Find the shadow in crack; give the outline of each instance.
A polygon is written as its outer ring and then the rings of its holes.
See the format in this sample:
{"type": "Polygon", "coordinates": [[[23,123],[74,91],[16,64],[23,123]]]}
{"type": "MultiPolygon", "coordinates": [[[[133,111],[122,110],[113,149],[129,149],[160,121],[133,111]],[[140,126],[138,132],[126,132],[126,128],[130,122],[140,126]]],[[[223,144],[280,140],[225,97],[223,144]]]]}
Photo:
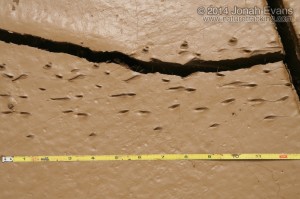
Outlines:
{"type": "Polygon", "coordinates": [[[9,30],[0,29],[0,40],[9,43],[13,43],[19,45],[25,45],[56,53],[64,53],[83,58],[89,61],[98,63],[105,62],[111,62],[119,64],[131,69],[131,70],[142,73],[153,73],[158,72],[164,74],[175,75],[184,77],[196,72],[216,72],[234,70],[245,68],[260,64],[264,64],[276,62],[284,60],[281,52],[275,52],[251,56],[246,58],[242,58],[223,60],[216,61],[195,59],[185,64],[174,63],[157,60],[152,60],[148,62],[140,60],[120,52],[114,51],[109,52],[99,51],[92,51],[91,49],[76,44],[65,42],[59,42],[46,39],[36,36],[7,31],[9,30]]]}
{"type": "MultiPolygon", "coordinates": [[[[289,19],[290,16],[283,12],[284,13],[274,12],[270,12],[275,20],[278,33],[279,34],[284,47],[284,49],[286,53],[284,58],[284,62],[286,65],[290,73],[292,80],[294,86],[297,92],[298,96],[300,96],[300,48],[299,43],[296,32],[291,21],[288,20],[284,21],[281,19],[289,19]]],[[[271,7],[269,8],[274,10],[278,8],[279,9],[284,9],[284,5],[282,0],[267,0],[268,4],[271,7]]]]}

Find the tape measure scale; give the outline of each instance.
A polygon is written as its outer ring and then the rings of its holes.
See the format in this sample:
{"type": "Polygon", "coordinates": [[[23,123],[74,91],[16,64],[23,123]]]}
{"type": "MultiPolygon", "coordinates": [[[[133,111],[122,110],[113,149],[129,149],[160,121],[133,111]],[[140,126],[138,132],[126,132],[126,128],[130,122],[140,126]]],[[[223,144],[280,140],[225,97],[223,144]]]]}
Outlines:
{"type": "Polygon", "coordinates": [[[129,155],[71,155],[49,156],[2,156],[2,163],[11,163],[16,162],[14,163],[37,162],[81,162],[104,161],[113,161],[146,160],[150,161],[159,160],[300,160],[300,154],[262,154],[259,153],[255,154],[151,154],[129,155]]]}

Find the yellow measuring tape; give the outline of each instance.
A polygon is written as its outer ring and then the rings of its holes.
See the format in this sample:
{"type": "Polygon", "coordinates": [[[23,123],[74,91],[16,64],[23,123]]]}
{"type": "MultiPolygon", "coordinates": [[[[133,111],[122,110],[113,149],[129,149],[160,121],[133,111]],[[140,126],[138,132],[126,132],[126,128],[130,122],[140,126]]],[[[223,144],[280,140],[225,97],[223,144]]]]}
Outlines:
{"type": "Polygon", "coordinates": [[[259,153],[255,154],[152,154],[130,155],[72,155],[50,156],[2,156],[2,163],[11,162],[21,163],[28,162],[86,162],[91,161],[89,162],[96,161],[118,161],[141,160],[201,160],[300,160],[300,154],[262,154],[259,153]]]}

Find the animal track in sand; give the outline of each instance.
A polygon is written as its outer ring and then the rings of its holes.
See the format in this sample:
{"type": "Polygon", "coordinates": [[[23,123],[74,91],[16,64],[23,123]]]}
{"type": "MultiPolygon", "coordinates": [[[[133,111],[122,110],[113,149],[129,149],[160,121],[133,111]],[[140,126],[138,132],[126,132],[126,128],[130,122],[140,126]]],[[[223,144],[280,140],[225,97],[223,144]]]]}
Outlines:
{"type": "Polygon", "coordinates": [[[233,88],[240,87],[246,87],[253,88],[259,85],[255,84],[257,83],[253,83],[238,81],[235,81],[221,85],[221,87],[233,88]]]}
{"type": "Polygon", "coordinates": [[[221,102],[223,104],[228,104],[235,101],[235,99],[234,98],[231,98],[227,99],[221,102]]]}
{"type": "Polygon", "coordinates": [[[74,96],[77,98],[81,98],[85,97],[81,94],[78,94],[74,96]]]}
{"type": "Polygon", "coordinates": [[[0,113],[5,114],[10,114],[15,112],[10,110],[8,111],[3,111],[0,113]]]}
{"type": "Polygon", "coordinates": [[[179,91],[184,90],[185,90],[185,87],[181,86],[174,86],[176,87],[171,87],[166,90],[181,90],[179,91]]]}
{"type": "Polygon", "coordinates": [[[123,109],[125,110],[121,110],[117,113],[123,113],[121,114],[127,113],[130,111],[127,109],[123,109]]]}
{"type": "Polygon", "coordinates": [[[164,78],[162,78],[162,81],[165,82],[170,82],[170,79],[164,78]]]}
{"type": "Polygon", "coordinates": [[[249,102],[253,102],[259,104],[265,102],[281,102],[285,101],[290,97],[288,96],[284,96],[280,98],[275,100],[267,100],[263,98],[258,98],[248,99],[249,102]]]}
{"type": "Polygon", "coordinates": [[[31,115],[31,113],[29,112],[22,111],[18,113],[22,114],[20,115],[31,115]]]}
{"type": "Polygon", "coordinates": [[[192,92],[197,90],[195,88],[187,87],[189,88],[182,86],[174,86],[176,87],[171,87],[166,90],[176,90],[183,91],[192,92]]]}
{"type": "Polygon", "coordinates": [[[139,110],[138,113],[140,115],[147,115],[151,113],[150,111],[144,110],[139,110]]]}
{"type": "Polygon", "coordinates": [[[285,86],[290,87],[293,85],[289,82],[285,82],[287,83],[280,83],[274,84],[270,84],[268,85],[277,86],[285,86]]]}
{"type": "Polygon", "coordinates": [[[216,75],[220,77],[222,77],[227,76],[225,74],[217,72],[216,75]]]}
{"type": "Polygon", "coordinates": [[[61,112],[65,113],[72,113],[74,111],[72,110],[65,110],[61,112]]]}
{"type": "Polygon", "coordinates": [[[157,131],[164,129],[163,128],[159,126],[156,127],[152,130],[157,131]]]}
{"type": "Polygon", "coordinates": [[[270,102],[275,102],[284,101],[288,99],[289,97],[290,96],[286,96],[282,97],[276,100],[270,102]]]}
{"type": "Polygon", "coordinates": [[[133,80],[135,80],[141,77],[141,75],[135,75],[127,79],[123,80],[123,81],[128,83],[129,82],[133,80]]]}
{"type": "Polygon", "coordinates": [[[87,113],[81,112],[76,113],[77,116],[89,116],[89,114],[87,113]]]}
{"type": "Polygon", "coordinates": [[[93,67],[95,69],[97,69],[101,67],[97,64],[93,64],[92,68],[93,67]]]}
{"type": "Polygon", "coordinates": [[[128,96],[133,97],[131,96],[136,96],[136,94],[132,92],[128,92],[130,93],[126,93],[114,94],[109,97],[124,97],[128,96]]]}
{"type": "Polygon", "coordinates": [[[267,74],[271,72],[282,68],[283,67],[277,67],[279,68],[271,69],[264,69],[263,72],[267,74]]]}
{"type": "Polygon", "coordinates": [[[8,78],[12,79],[14,76],[13,74],[9,73],[3,73],[2,76],[8,78]]]}
{"type": "Polygon", "coordinates": [[[194,88],[192,88],[188,87],[190,88],[185,88],[185,90],[189,92],[193,92],[197,90],[194,88]]]}
{"type": "Polygon", "coordinates": [[[26,74],[22,74],[17,77],[11,80],[13,81],[13,82],[18,80],[25,79],[29,76],[26,74]]]}
{"type": "Polygon", "coordinates": [[[198,112],[202,112],[210,109],[207,107],[196,107],[198,108],[193,109],[198,112]]]}
{"type": "Polygon", "coordinates": [[[80,69],[76,68],[71,70],[72,73],[80,71],[80,69]]]}
{"type": "Polygon", "coordinates": [[[216,123],[212,124],[208,127],[212,128],[220,126],[220,124],[216,123]]]}
{"type": "Polygon", "coordinates": [[[25,137],[30,138],[32,138],[30,139],[34,138],[34,135],[30,134],[25,137]]]}
{"type": "Polygon", "coordinates": [[[145,46],[142,50],[143,53],[148,53],[150,48],[148,47],[150,46],[145,46]]]}
{"type": "Polygon", "coordinates": [[[180,104],[176,103],[178,104],[174,104],[168,107],[170,109],[174,109],[180,106],[180,104]]]}
{"type": "Polygon", "coordinates": [[[63,79],[63,75],[59,74],[56,74],[55,76],[60,79],[63,79]]]}
{"type": "Polygon", "coordinates": [[[286,117],[288,116],[284,116],[272,115],[267,115],[269,116],[265,116],[264,119],[265,120],[273,120],[279,117],[286,117]]]}
{"type": "Polygon", "coordinates": [[[181,49],[188,49],[189,45],[188,47],[188,42],[187,41],[183,41],[183,42],[180,46],[181,49]]]}
{"type": "Polygon", "coordinates": [[[266,101],[268,101],[262,98],[254,98],[252,99],[248,99],[248,101],[253,102],[260,102],[261,103],[266,101]]]}
{"type": "Polygon", "coordinates": [[[91,137],[95,137],[96,135],[97,134],[93,132],[88,135],[91,137]]]}
{"type": "Polygon", "coordinates": [[[4,93],[0,93],[0,97],[10,97],[12,95],[4,93]]]}
{"type": "Polygon", "coordinates": [[[78,79],[82,79],[87,75],[80,74],[78,75],[77,75],[68,79],[68,81],[73,81],[78,79]]]}
{"type": "Polygon", "coordinates": [[[70,97],[55,97],[53,98],[49,98],[52,100],[70,100],[70,97]]]}
{"type": "Polygon", "coordinates": [[[52,63],[50,61],[49,63],[44,65],[43,68],[48,70],[52,68],[52,63]]]}
{"type": "Polygon", "coordinates": [[[13,110],[14,108],[14,104],[10,103],[8,103],[7,106],[10,110],[13,110]]]}
{"type": "Polygon", "coordinates": [[[7,65],[4,63],[2,64],[0,64],[0,70],[5,70],[7,68],[5,66],[7,65]]]}
{"type": "Polygon", "coordinates": [[[232,37],[232,38],[228,40],[228,44],[231,46],[233,46],[237,45],[238,39],[236,37],[232,37]]]}

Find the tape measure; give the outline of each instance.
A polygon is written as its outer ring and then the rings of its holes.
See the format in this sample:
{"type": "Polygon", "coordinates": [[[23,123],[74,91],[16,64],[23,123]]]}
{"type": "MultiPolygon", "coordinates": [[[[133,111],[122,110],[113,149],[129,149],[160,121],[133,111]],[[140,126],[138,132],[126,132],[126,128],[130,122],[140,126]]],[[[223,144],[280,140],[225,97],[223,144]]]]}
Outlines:
{"type": "Polygon", "coordinates": [[[300,160],[300,154],[261,154],[256,154],[152,154],[130,155],[71,155],[49,156],[2,156],[2,162],[5,163],[13,162],[17,163],[34,162],[86,162],[91,161],[89,162],[96,161],[118,161],[141,160],[152,160],[150,161],[157,160],[300,160]]]}

